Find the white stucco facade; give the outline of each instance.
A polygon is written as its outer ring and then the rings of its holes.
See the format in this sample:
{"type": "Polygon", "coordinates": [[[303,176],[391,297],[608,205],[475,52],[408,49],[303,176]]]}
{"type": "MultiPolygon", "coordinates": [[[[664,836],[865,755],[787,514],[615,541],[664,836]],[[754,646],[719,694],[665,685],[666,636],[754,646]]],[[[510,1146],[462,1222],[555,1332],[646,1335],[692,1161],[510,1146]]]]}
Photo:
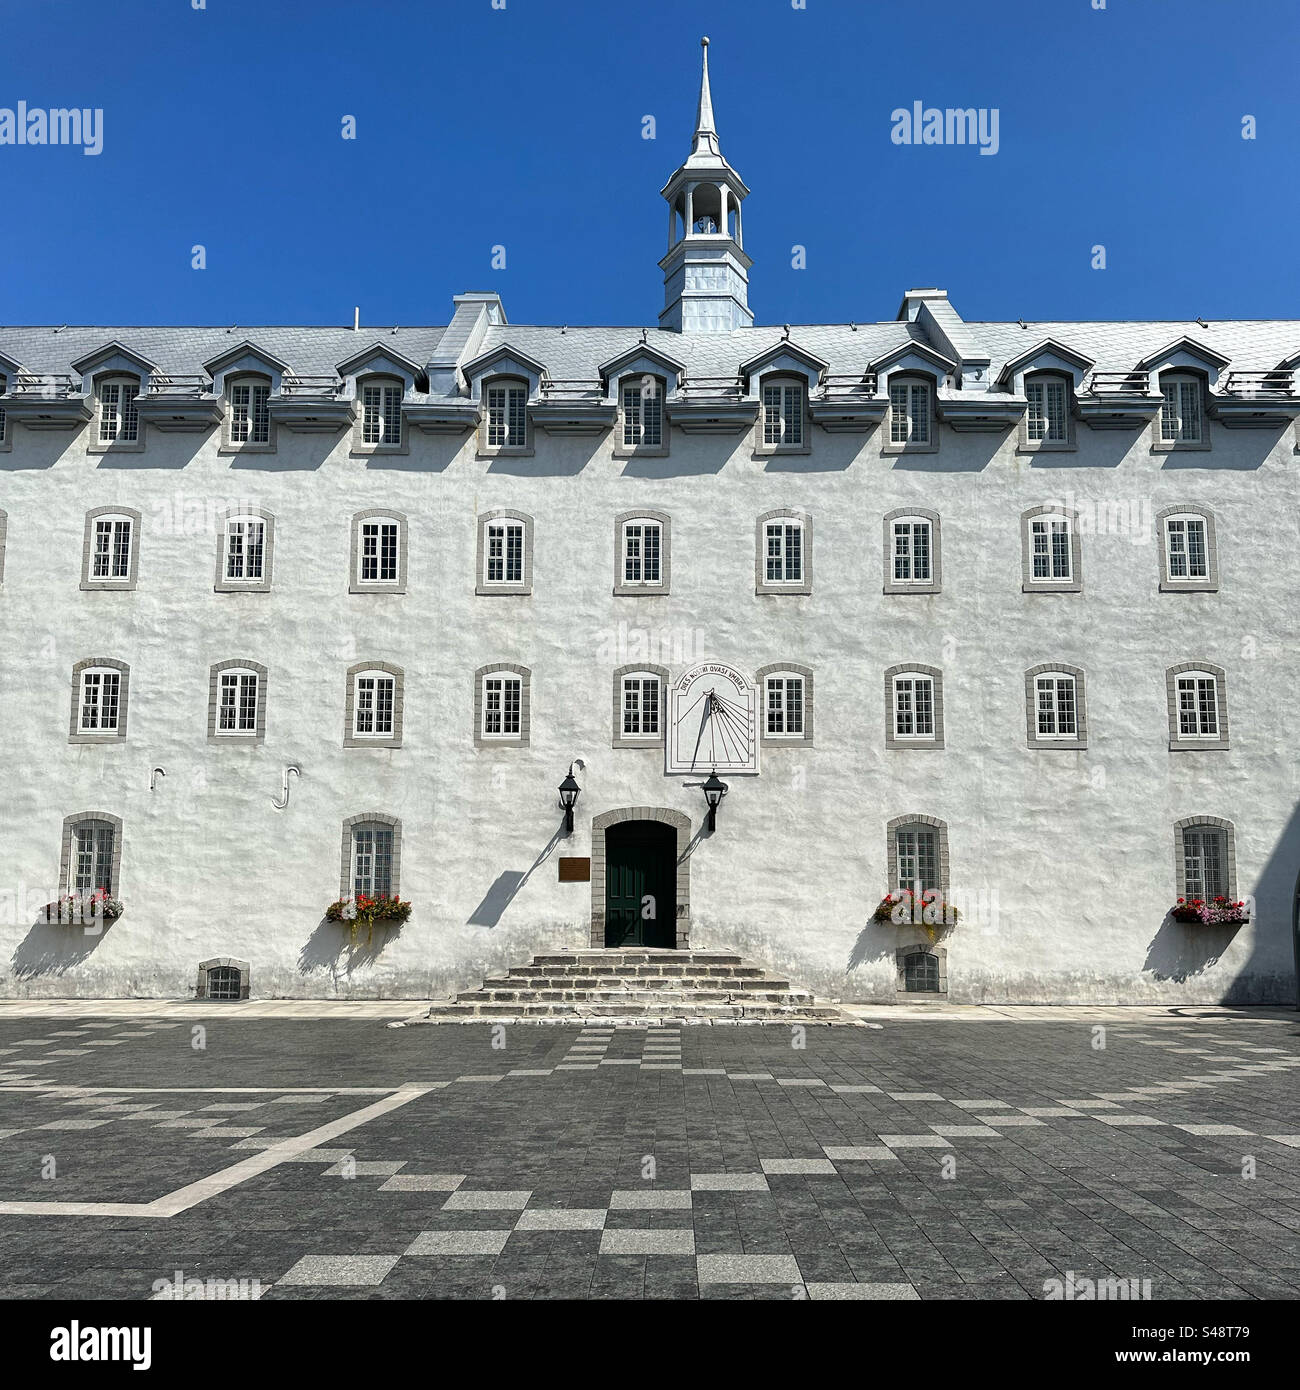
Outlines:
{"type": "Polygon", "coordinates": [[[949,860],[947,896],[965,915],[942,942],[951,1001],[1197,1003],[1294,997],[1293,919],[1300,851],[1292,751],[1300,740],[1293,674],[1300,651],[1297,443],[1290,385],[1261,421],[1231,420],[1230,370],[1275,371],[1300,349],[1300,324],[964,324],[941,292],[922,292],[889,323],[693,332],[512,327],[491,295],[461,302],[446,329],[243,329],[253,368],[282,396],[280,374],[338,372],[337,400],[353,402],[369,371],[399,381],[406,420],[398,449],[368,450],[350,416],[337,432],[302,429],[302,411],[275,419],[269,449],[230,451],[221,351],[241,346],[218,329],[0,329],[0,402],[10,405],[0,462],[4,533],[0,670],[0,995],[187,997],[208,960],[247,961],[253,996],[442,998],[538,951],[592,944],[593,882],[558,880],[559,856],[601,856],[609,813],[652,807],[689,816],[690,838],[679,868],[679,933],[691,947],[736,949],[831,999],[893,1000],[898,988],[897,948],[924,935],[870,919],[890,883],[887,825],[914,814],[944,823],[949,860]],[[762,743],[759,775],[733,777],[710,837],[697,778],[665,775],[663,746],[614,746],[615,671],[650,665],[674,678],[710,659],[749,673],[790,665],[810,672],[810,740],[762,743]],[[339,895],[343,823],[371,811],[400,820],[400,896],[414,904],[409,923],[357,944],[322,912],[339,895]],[[95,349],[117,343],[103,362],[141,378],[201,372],[214,423],[176,433],[142,421],[140,449],[98,450],[95,349]],[[120,818],[119,919],[98,934],[42,920],[38,908],[59,894],[64,819],[92,811],[120,818]],[[1254,899],[1251,921],[1228,929],[1174,923],[1178,822],[1196,816],[1231,823],[1236,896],[1254,899]],[[486,372],[522,377],[536,406],[548,380],[588,382],[595,411],[576,427],[536,414],[523,454],[490,453],[480,420],[486,372]],[[687,388],[668,366],[664,447],[626,456],[617,376],[601,367],[645,348],[683,365],[687,388]],[[1026,673],[1045,665],[1083,673],[1087,746],[1045,749],[1027,737],[1026,673]],[[399,668],[404,678],[400,747],[346,746],[347,670],[364,662],[399,668]],[[1227,747],[1170,748],[1167,671],[1187,664],[1221,669],[1227,747]],[[886,671],[907,663],[942,673],[943,747],[887,746],[886,671]],[[130,667],[125,737],[86,743],[69,736],[74,665],[106,657],[130,667]],[[1161,589],[1162,512],[1192,506],[1213,515],[1217,590],[1161,589]],[[221,528],[231,508],[273,517],[274,551],[264,592],[221,592],[213,579],[221,528]],[[650,512],[670,518],[670,579],[665,594],[617,593],[616,517],[650,512]],[[233,659],[265,669],[264,737],[242,742],[209,737],[210,670],[233,659]],[[1035,508],[1074,514],[1077,567],[1069,592],[1026,592],[1022,518],[1035,508]],[[85,517],[98,507],[139,514],[134,588],[83,588],[85,517]],[[1035,363],[1070,383],[1070,448],[1026,449],[1024,368],[1001,371],[1038,343],[1053,343],[1035,363]],[[353,517],[378,510],[404,518],[404,592],[354,592],[353,517]],[[937,516],[938,592],[891,592],[884,518],[896,512],[937,516]],[[476,740],[476,671],[500,663],[529,672],[526,744],[476,740]],[[530,518],[530,592],[483,593],[479,519],[498,510],[530,518]],[[789,511],[807,519],[804,592],[762,592],[759,517],[789,511]],[[1161,448],[1159,378],[1181,368],[1198,381],[1207,411],[1198,448],[1161,448]],[[800,448],[764,451],[762,385],[774,369],[801,380],[806,408],[800,448]],[[891,447],[888,381],[900,372],[931,387],[933,448],[891,447]],[[1098,429],[1083,409],[1092,373],[1138,371],[1151,373],[1132,423],[1098,429]],[[19,374],[66,373],[91,419],[52,429],[19,403],[19,374]],[[728,376],[753,423],[719,433],[677,407],[695,377],[728,376]],[[812,408],[837,375],[868,381],[866,416],[852,429],[822,427],[812,408]],[[574,835],[560,841],[556,785],[581,760],[574,835]]]}

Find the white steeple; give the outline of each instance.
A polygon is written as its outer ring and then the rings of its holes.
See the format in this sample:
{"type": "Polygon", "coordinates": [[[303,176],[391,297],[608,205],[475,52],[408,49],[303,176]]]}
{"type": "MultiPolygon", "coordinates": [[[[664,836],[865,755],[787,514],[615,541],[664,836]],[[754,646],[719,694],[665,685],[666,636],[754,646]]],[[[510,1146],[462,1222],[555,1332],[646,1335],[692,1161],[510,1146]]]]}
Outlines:
{"type": "Polygon", "coordinates": [[[714,117],[708,67],[708,37],[701,40],[703,54],[701,82],[692,152],[661,191],[669,206],[669,250],[660,263],[665,279],[665,307],[659,317],[660,327],[679,331],[720,332],[753,325],[753,316],[747,305],[747,272],[753,262],[744,254],[741,204],[750,191],[722,155],[714,117]]]}

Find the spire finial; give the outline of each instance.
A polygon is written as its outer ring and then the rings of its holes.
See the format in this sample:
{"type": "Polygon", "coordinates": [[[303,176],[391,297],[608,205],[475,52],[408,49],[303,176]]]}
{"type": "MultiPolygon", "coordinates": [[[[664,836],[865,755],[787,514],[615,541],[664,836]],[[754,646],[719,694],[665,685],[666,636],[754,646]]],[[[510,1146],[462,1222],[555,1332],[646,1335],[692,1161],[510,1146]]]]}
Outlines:
{"type": "Polygon", "coordinates": [[[699,152],[702,144],[714,153],[718,153],[717,135],[711,99],[708,65],[708,52],[709,38],[706,36],[701,38],[702,60],[702,74],[693,151],[699,152]]]}

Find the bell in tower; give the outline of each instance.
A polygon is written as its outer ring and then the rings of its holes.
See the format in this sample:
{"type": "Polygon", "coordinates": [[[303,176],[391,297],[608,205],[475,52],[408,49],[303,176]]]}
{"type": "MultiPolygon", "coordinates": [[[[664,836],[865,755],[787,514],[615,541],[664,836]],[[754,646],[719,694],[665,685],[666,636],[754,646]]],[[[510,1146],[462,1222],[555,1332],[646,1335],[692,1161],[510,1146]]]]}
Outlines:
{"type": "Polygon", "coordinates": [[[752,263],[743,250],[742,205],[750,190],[722,156],[714,120],[709,79],[706,36],[702,41],[703,67],[692,153],[661,191],[669,206],[668,252],[660,263],[665,279],[665,307],[658,318],[661,328],[685,332],[724,332],[754,324],[747,301],[748,271],[752,263]]]}

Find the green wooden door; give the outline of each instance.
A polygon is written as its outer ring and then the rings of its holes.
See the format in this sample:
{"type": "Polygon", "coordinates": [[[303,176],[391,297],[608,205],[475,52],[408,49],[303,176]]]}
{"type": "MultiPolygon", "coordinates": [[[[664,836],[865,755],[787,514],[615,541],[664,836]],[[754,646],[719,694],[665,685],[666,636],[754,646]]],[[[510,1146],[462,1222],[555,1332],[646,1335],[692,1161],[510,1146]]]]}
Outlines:
{"type": "Polygon", "coordinates": [[[675,948],[676,833],[673,827],[656,822],[622,822],[606,830],[606,946],[637,946],[660,948],[675,948]]]}

